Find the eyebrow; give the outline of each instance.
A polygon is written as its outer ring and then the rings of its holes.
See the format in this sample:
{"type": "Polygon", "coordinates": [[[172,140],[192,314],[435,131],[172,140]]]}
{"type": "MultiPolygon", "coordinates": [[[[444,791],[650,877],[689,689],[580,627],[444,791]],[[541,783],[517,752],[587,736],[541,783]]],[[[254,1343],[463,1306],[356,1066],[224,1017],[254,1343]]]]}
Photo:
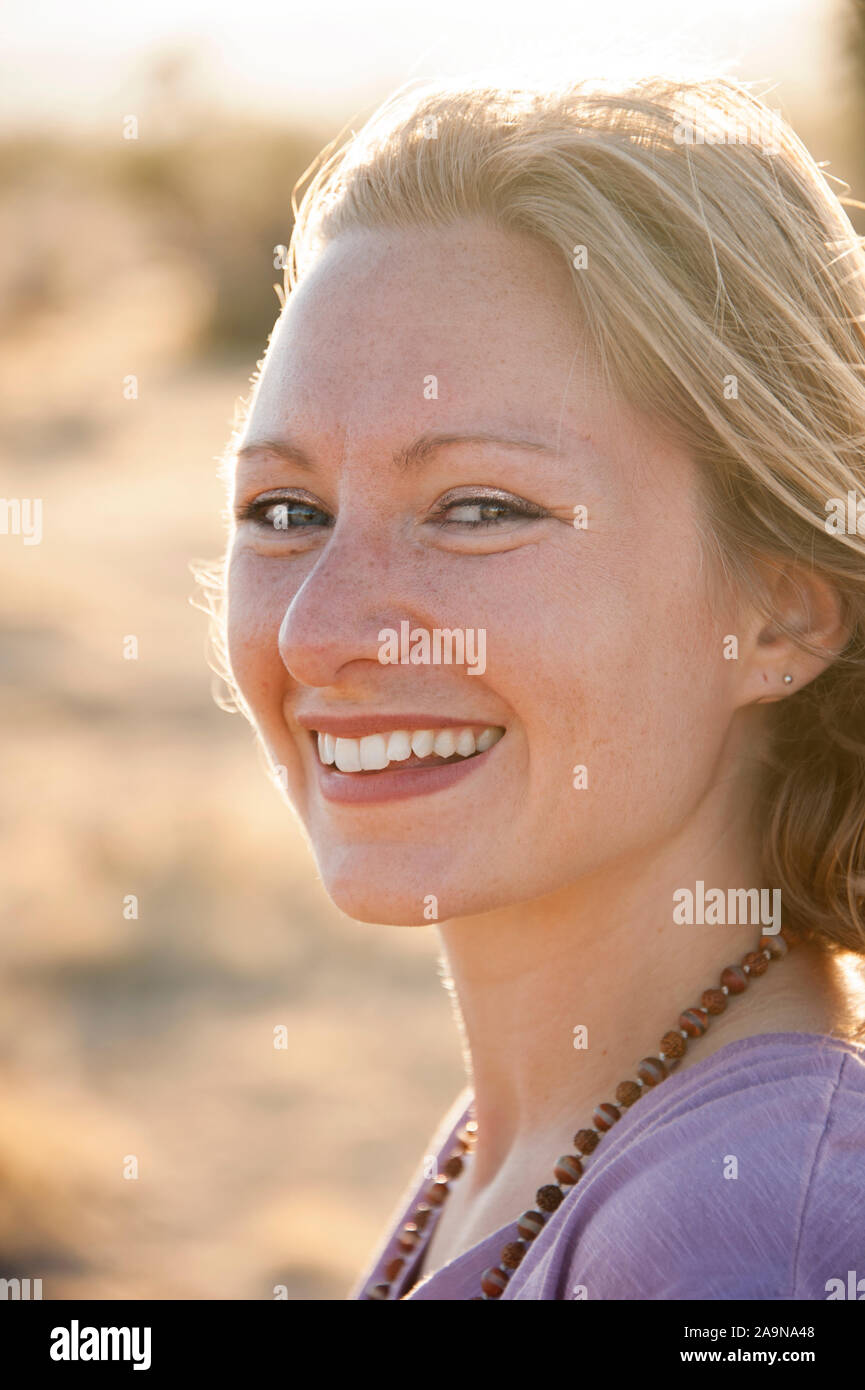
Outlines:
{"type": "MultiPolygon", "coordinates": [[[[408,472],[420,468],[430,456],[440,449],[457,444],[471,444],[492,445],[528,452],[543,453],[552,456],[560,456],[560,450],[547,441],[541,439],[483,431],[474,431],[467,433],[425,433],[409,445],[394,452],[390,460],[398,470],[408,472]]],[[[260,453],[271,453],[303,469],[314,470],[315,462],[308,452],[288,439],[261,438],[248,443],[235,452],[234,459],[241,461],[260,453]]]]}

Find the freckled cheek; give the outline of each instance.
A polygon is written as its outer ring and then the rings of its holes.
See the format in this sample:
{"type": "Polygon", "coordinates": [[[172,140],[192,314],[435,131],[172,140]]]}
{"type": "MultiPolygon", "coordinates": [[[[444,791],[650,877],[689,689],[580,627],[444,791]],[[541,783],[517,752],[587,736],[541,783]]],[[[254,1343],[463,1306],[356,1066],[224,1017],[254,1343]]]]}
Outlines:
{"type": "Polygon", "coordinates": [[[266,723],[279,715],[286,674],[278,651],[278,635],[285,608],[272,586],[262,576],[256,574],[256,566],[244,556],[231,558],[227,575],[226,641],[230,667],[243,696],[255,717],[266,723]]]}

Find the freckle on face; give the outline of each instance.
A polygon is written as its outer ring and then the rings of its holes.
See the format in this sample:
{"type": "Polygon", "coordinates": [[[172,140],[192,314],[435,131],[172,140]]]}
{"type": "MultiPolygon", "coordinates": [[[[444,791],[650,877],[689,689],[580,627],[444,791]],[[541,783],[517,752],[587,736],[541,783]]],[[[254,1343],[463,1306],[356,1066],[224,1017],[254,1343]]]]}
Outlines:
{"type": "Polygon", "coordinates": [[[229,641],[232,669],[273,758],[286,769],[290,795],[307,829],[324,883],[344,911],[367,920],[421,922],[424,895],[437,894],[441,916],[460,915],[547,893],[658,836],[700,796],[725,728],[704,673],[721,642],[708,618],[696,524],[695,474],[691,461],[600,387],[584,350],[570,295],[570,271],[554,249],[480,223],[431,232],[361,232],[329,245],[293,295],[274,336],[245,433],[246,439],[300,434],[317,465],[313,473],[284,463],[260,463],[244,479],[256,489],[303,488],[334,517],[334,525],[301,554],[267,553],[238,528],[229,563],[229,641]],[[292,715],[306,709],[384,712],[414,710],[487,720],[508,730],[489,765],[440,793],[362,808],[332,806],[320,794],[315,749],[292,715]],[[441,493],[472,485],[499,488],[553,509],[553,517],[505,544],[486,540],[474,551],[418,540],[434,533],[425,518],[441,493]],[[392,454],[425,431],[500,427],[551,424],[553,436],[587,442],[566,453],[555,482],[533,455],[451,452],[410,476],[392,467],[392,454]],[[456,666],[381,666],[376,634],[406,618],[416,626],[484,629],[487,670],[476,678],[456,666]],[[574,790],[574,765],[588,767],[588,789],[574,790]],[[573,508],[588,504],[587,529],[573,527],[573,508]],[[437,379],[437,397],[423,393],[430,375],[437,379]]]}

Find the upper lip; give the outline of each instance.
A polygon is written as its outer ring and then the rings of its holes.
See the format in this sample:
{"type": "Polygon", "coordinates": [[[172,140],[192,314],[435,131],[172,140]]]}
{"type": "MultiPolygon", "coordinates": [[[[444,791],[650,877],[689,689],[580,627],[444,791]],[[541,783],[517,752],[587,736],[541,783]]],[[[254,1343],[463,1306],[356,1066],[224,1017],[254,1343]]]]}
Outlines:
{"type": "Polygon", "coordinates": [[[297,723],[307,729],[339,737],[358,738],[370,734],[400,730],[413,731],[425,729],[487,727],[503,727],[493,722],[477,719],[461,719],[432,713],[399,712],[391,714],[344,715],[340,716],[309,713],[296,715],[297,723]]]}

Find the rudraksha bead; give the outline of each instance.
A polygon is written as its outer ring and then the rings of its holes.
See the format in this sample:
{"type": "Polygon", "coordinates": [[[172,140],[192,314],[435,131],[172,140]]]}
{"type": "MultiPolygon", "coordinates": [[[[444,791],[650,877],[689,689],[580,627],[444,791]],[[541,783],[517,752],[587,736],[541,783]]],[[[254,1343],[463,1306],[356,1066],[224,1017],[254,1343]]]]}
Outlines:
{"type": "Polygon", "coordinates": [[[481,1287],[488,1298],[498,1298],[507,1286],[508,1278],[507,1272],[496,1265],[484,1271],[481,1280],[481,1287]]]}
{"type": "Polygon", "coordinates": [[[412,1219],[420,1231],[424,1229],[431,1213],[431,1208],[422,1204],[413,1212],[412,1219]]]}
{"type": "Polygon", "coordinates": [[[708,1014],[702,1007],[684,1010],[679,1019],[679,1027],[691,1037],[698,1037],[704,1034],[708,1025],[708,1014]]]}
{"type": "Polygon", "coordinates": [[[741,994],[747,987],[748,977],[739,965],[733,965],[725,968],[720,977],[722,985],[727,987],[730,994],[741,994]]]}
{"type": "Polygon", "coordinates": [[[607,1132],[620,1117],[621,1112],[617,1106],[607,1102],[598,1105],[593,1114],[593,1123],[596,1129],[607,1132]]]}
{"type": "Polygon", "coordinates": [[[507,1269],[512,1269],[517,1268],[524,1256],[527,1248],[525,1241],[521,1240],[507,1243],[500,1253],[500,1262],[501,1266],[507,1269]]]}
{"type": "Polygon", "coordinates": [[[645,1057],[639,1064],[637,1068],[637,1076],[648,1086],[658,1085],[667,1075],[667,1068],[659,1057],[645,1057]]]}
{"type": "Polygon", "coordinates": [[[687,1045],[680,1032],[674,1031],[669,1031],[662,1037],[659,1050],[664,1053],[666,1059],[678,1059],[685,1055],[687,1045]]]}
{"type": "Polygon", "coordinates": [[[600,1136],[594,1129],[581,1129],[575,1135],[573,1140],[574,1146],[579,1152],[585,1155],[592,1153],[600,1141],[600,1136]]]}
{"type": "Polygon", "coordinates": [[[414,1222],[410,1222],[403,1226],[397,1238],[397,1243],[401,1249],[407,1252],[412,1252],[420,1242],[421,1234],[414,1222]]]}
{"type": "Polygon", "coordinates": [[[453,1155],[444,1162],[441,1170],[444,1175],[451,1179],[457,1178],[462,1171],[464,1166],[463,1159],[457,1155],[453,1155]]]}
{"type": "Polygon", "coordinates": [[[555,1211],[563,1200],[564,1194],[558,1184],[546,1184],[539,1188],[536,1194],[536,1201],[539,1208],[543,1211],[550,1212],[555,1211]]]}
{"type": "Polygon", "coordinates": [[[788,954],[789,948],[787,941],[779,933],[774,935],[765,935],[761,938],[764,949],[768,950],[773,958],[780,959],[784,957],[788,954]]]}
{"type": "Polygon", "coordinates": [[[711,1015],[718,1015],[724,1012],[727,1006],[727,997],[720,988],[712,988],[704,991],[701,997],[701,1006],[711,1015]]]}
{"type": "Polygon", "coordinates": [[[583,1171],[581,1162],[575,1155],[569,1154],[559,1158],[554,1168],[554,1175],[560,1184],[569,1185],[575,1184],[581,1176],[583,1171]]]}
{"type": "Polygon", "coordinates": [[[475,1141],[478,1127],[476,1121],[468,1121],[458,1133],[456,1136],[456,1140],[461,1146],[465,1150],[471,1147],[475,1141]]]}
{"type": "Polygon", "coordinates": [[[615,1094],[616,1100],[622,1107],[628,1107],[634,1103],[641,1095],[641,1089],[634,1081],[626,1080],[618,1084],[615,1094]]]}
{"type": "Polygon", "coordinates": [[[398,1276],[405,1264],[404,1258],[400,1257],[396,1257],[389,1262],[385,1267],[384,1272],[388,1280],[392,1283],[398,1276]]]}
{"type": "Polygon", "coordinates": [[[517,1228],[521,1237],[527,1240],[533,1240],[545,1226],[545,1219],[540,1211],[530,1210],[523,1213],[517,1224],[517,1228]]]}
{"type": "Polygon", "coordinates": [[[769,963],[762,951],[758,952],[750,952],[745,955],[741,962],[743,967],[748,966],[750,975],[755,976],[761,976],[768,968],[769,963]]]}
{"type": "Polygon", "coordinates": [[[439,1206],[443,1204],[448,1194],[448,1179],[440,1175],[432,1182],[428,1186],[423,1195],[427,1203],[435,1206],[439,1206]]]}

